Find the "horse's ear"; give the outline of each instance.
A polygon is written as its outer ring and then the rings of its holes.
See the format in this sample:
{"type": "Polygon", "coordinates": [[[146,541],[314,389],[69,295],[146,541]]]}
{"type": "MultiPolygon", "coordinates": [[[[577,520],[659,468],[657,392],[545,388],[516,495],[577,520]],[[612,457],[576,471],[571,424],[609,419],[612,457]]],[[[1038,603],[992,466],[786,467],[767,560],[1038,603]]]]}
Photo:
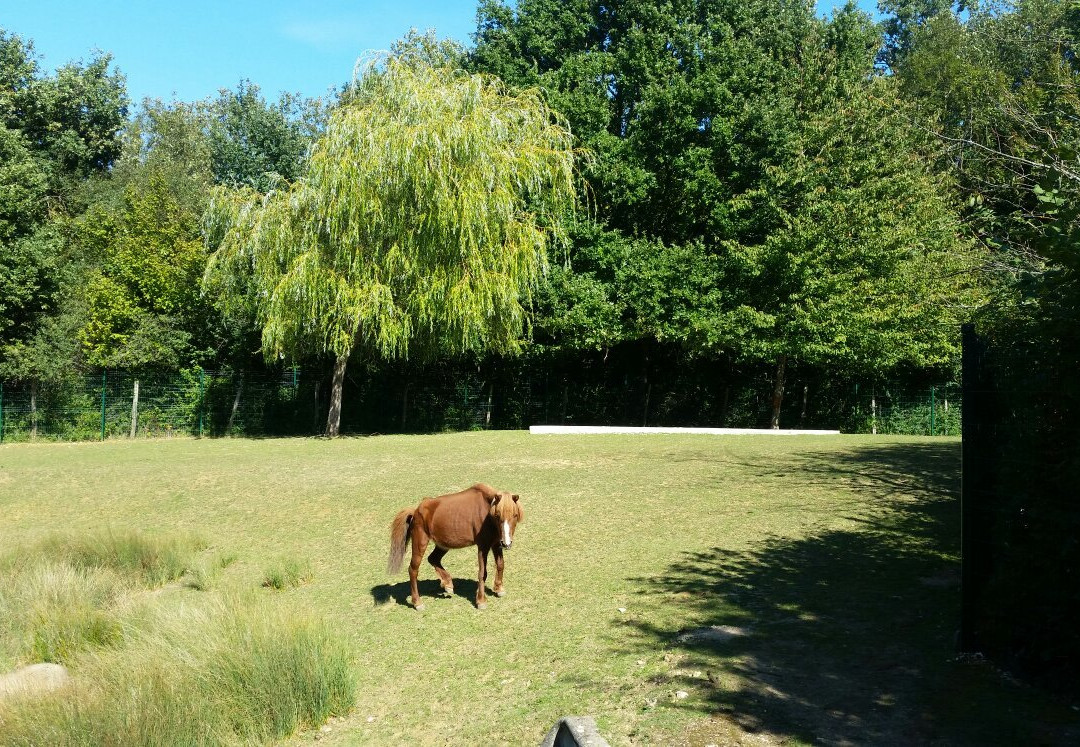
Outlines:
{"type": "Polygon", "coordinates": [[[513,494],[511,497],[515,503],[519,501],[520,497],[518,494],[513,494]]]}
{"type": "Polygon", "coordinates": [[[490,501],[491,505],[493,506],[498,504],[501,498],[501,494],[495,493],[497,494],[494,494],[490,501]]]}

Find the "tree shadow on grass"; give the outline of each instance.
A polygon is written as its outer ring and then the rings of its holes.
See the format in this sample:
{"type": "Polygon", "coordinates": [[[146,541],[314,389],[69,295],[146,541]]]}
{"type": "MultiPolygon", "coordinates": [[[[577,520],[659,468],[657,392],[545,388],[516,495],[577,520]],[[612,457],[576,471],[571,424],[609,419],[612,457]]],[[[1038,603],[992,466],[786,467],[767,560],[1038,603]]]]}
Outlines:
{"type": "MultiPolygon", "coordinates": [[[[381,605],[392,601],[403,606],[411,606],[410,597],[410,584],[407,580],[394,584],[380,584],[372,587],[370,591],[375,605],[381,605]]],[[[418,589],[422,605],[431,600],[447,599],[438,580],[434,579],[418,580],[418,589]]],[[[454,578],[454,596],[465,598],[471,603],[475,603],[477,588],[477,582],[473,580],[454,578]]]]}
{"type": "Polygon", "coordinates": [[[770,537],[747,550],[715,549],[686,555],[658,576],[636,580],[640,593],[676,612],[680,622],[668,625],[629,620],[637,651],[665,650],[673,671],[660,677],[664,684],[693,693],[680,705],[715,717],[688,734],[690,743],[732,742],[731,734],[830,744],[1067,744],[1080,739],[1076,715],[1064,704],[1017,682],[983,662],[958,660],[954,646],[959,617],[959,446],[958,442],[879,444],[844,453],[804,453],[769,471],[754,465],[763,478],[790,482],[794,492],[810,484],[846,491],[850,501],[839,503],[851,528],[821,530],[801,538],[770,537]]]}

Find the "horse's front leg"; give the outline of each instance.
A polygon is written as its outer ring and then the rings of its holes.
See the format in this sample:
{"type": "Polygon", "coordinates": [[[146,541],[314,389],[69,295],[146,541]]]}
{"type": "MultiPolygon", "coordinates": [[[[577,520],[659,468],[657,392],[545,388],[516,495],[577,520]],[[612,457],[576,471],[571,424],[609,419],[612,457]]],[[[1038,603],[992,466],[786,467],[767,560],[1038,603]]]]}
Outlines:
{"type": "Polygon", "coordinates": [[[492,549],[493,554],[496,566],[496,571],[494,587],[494,592],[497,597],[501,597],[505,596],[505,591],[503,583],[504,565],[504,554],[501,545],[496,544],[492,549]]]}
{"type": "Polygon", "coordinates": [[[488,548],[478,544],[478,586],[476,598],[476,605],[477,609],[486,609],[486,595],[485,591],[486,571],[488,548]]]}

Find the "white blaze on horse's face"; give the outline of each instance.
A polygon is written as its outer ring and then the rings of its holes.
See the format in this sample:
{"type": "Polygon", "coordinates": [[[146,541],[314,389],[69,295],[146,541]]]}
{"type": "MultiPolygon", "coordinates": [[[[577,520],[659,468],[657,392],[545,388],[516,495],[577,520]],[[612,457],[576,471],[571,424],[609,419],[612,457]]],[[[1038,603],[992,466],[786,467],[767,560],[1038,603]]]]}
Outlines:
{"type": "Polygon", "coordinates": [[[512,543],[512,535],[509,521],[504,520],[502,523],[502,543],[505,548],[509,549],[512,543]]]}

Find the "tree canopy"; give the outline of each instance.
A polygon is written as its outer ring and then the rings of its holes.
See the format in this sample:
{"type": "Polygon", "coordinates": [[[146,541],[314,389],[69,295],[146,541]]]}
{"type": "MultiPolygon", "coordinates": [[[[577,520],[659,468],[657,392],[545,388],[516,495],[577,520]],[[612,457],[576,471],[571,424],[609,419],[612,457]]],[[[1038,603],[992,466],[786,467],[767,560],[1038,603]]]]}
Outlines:
{"type": "Polygon", "coordinates": [[[73,281],[75,259],[67,240],[69,220],[81,210],[79,195],[85,182],[107,173],[121,150],[120,132],[128,115],[124,77],[112,68],[111,56],[99,53],[88,64],[70,63],[50,75],[41,70],[32,43],[0,28],[0,375],[31,380],[53,378],[71,369],[73,344],[42,343],[60,328],[71,330],[56,317],[71,306],[64,301],[65,290],[73,281]]]}
{"type": "MultiPolygon", "coordinates": [[[[945,184],[928,158],[935,143],[913,131],[895,81],[875,75],[875,57],[882,38],[870,19],[851,4],[824,21],[803,3],[684,2],[661,5],[642,2],[562,4],[546,0],[527,0],[512,7],[483,2],[472,65],[521,83],[540,85],[557,106],[568,112],[579,140],[599,154],[587,175],[601,230],[637,237],[628,255],[621,240],[597,241],[598,233],[581,234],[570,261],[587,272],[572,282],[555,275],[549,307],[587,327],[608,330],[601,345],[618,338],[675,341],[696,354],[766,362],[790,359],[859,373],[899,366],[931,367],[955,360],[959,343],[954,310],[970,303],[971,256],[945,184]]],[[[565,323],[552,318],[553,332],[565,323]]]]}
{"type": "MultiPolygon", "coordinates": [[[[335,397],[339,399],[346,362],[355,347],[385,359],[408,356],[411,348],[425,344],[451,353],[516,350],[526,322],[525,307],[545,265],[548,243],[559,238],[574,201],[574,155],[569,131],[535,91],[512,92],[494,78],[392,57],[366,71],[347,102],[331,113],[324,135],[315,143],[300,180],[264,196],[250,189],[218,189],[213,210],[221,225],[221,245],[206,276],[212,285],[218,273],[252,275],[265,351],[269,357],[325,351],[335,357],[335,397]]],[[[336,436],[338,412],[332,407],[327,432],[336,436]]]]}

